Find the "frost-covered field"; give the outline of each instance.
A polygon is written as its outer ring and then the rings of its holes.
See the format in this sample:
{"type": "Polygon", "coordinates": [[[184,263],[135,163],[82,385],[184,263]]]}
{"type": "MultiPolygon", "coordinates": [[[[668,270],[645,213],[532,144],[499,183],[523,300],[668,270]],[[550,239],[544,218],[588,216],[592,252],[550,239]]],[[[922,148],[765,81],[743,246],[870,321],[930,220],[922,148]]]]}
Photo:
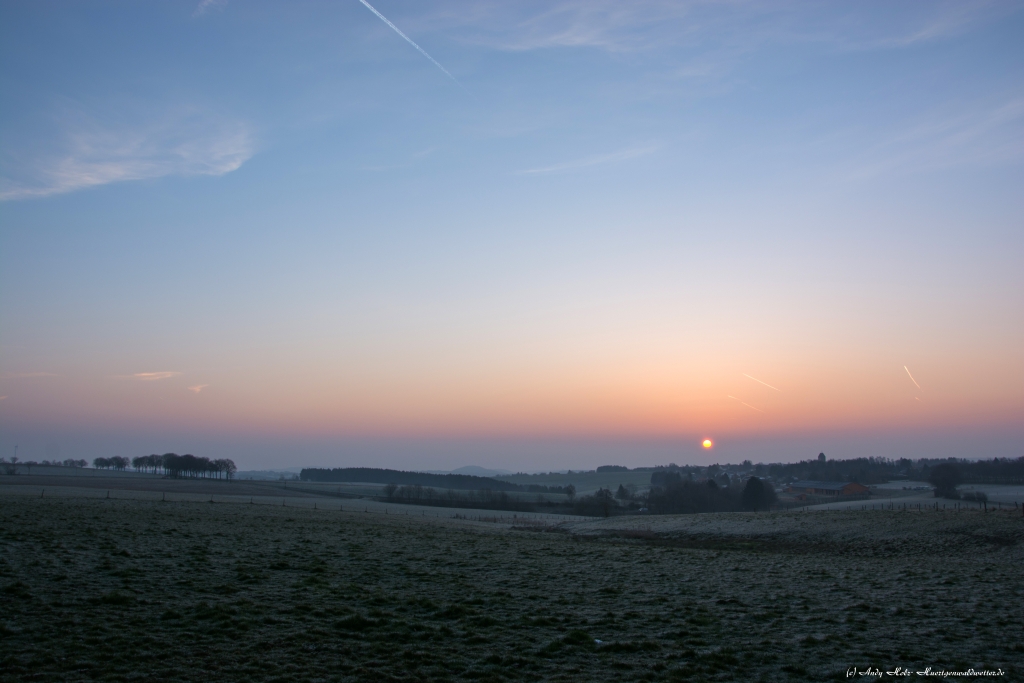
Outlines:
{"type": "Polygon", "coordinates": [[[0,676],[5,680],[428,681],[845,680],[848,667],[1003,668],[1005,681],[1022,679],[1024,583],[1020,569],[1024,522],[1017,513],[787,513],[628,518],[562,524],[551,532],[460,520],[242,504],[0,496],[0,676]]]}

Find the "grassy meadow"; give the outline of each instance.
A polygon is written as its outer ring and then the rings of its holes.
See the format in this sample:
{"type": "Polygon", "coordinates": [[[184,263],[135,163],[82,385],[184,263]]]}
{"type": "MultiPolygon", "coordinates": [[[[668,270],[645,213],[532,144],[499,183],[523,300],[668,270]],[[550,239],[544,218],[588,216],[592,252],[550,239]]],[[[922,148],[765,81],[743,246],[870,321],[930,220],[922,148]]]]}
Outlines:
{"type": "Polygon", "coordinates": [[[872,512],[731,514],[609,519],[522,527],[446,518],[242,504],[0,495],[0,679],[42,681],[820,681],[845,679],[848,667],[1002,668],[1008,681],[1024,677],[1024,579],[1020,570],[1024,537],[1021,513],[872,512]]]}

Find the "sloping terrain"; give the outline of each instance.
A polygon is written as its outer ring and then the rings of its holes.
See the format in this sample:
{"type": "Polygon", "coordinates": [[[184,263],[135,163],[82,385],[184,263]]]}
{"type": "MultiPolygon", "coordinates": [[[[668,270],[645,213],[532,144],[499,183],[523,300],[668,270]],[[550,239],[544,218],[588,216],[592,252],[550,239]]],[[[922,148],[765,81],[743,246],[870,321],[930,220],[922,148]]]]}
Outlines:
{"type": "Polygon", "coordinates": [[[1020,510],[978,511],[935,510],[923,507],[921,511],[835,511],[751,513],[726,513],[691,515],[613,517],[606,519],[568,523],[559,527],[574,535],[589,538],[628,538],[661,542],[668,545],[712,548],[745,547],[753,550],[809,552],[932,555],[994,552],[1007,561],[1024,560],[1024,520],[1020,510]]]}
{"type": "Polygon", "coordinates": [[[865,545],[856,552],[832,552],[852,539],[871,539],[879,528],[894,541],[925,532],[924,544],[939,537],[1013,535],[1011,521],[974,515],[953,526],[920,526],[892,513],[856,518],[813,516],[696,517],[569,523],[562,534],[510,529],[508,525],[437,518],[248,505],[96,499],[0,497],[0,677],[5,681],[734,681],[845,681],[848,667],[1002,668],[1005,680],[1020,680],[1024,647],[1019,636],[1024,614],[1024,581],[1014,546],[971,542],[970,552],[900,552],[865,545]],[[662,536],[678,540],[701,533],[707,539],[765,539],[761,544],[726,543],[708,548],[650,542],[662,536]],[[832,539],[808,544],[809,552],[795,552],[770,545],[780,539],[832,539]]]}

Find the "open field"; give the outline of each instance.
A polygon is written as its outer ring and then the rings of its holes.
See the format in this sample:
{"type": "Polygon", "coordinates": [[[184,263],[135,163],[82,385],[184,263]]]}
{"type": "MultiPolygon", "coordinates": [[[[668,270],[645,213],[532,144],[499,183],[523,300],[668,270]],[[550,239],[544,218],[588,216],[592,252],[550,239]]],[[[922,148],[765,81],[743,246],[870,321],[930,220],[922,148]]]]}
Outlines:
{"type": "Polygon", "coordinates": [[[7,487],[13,490],[20,487],[29,487],[35,490],[47,489],[54,492],[66,488],[119,491],[159,492],[208,495],[215,494],[242,496],[318,496],[316,492],[307,492],[301,487],[286,487],[280,482],[232,481],[213,479],[179,479],[150,475],[134,477],[83,477],[48,475],[19,475],[15,476],[0,476],[0,487],[7,487]]]}
{"type": "Polygon", "coordinates": [[[3,470],[11,470],[15,476],[22,475],[43,476],[80,477],[119,478],[139,479],[159,478],[159,475],[131,470],[98,469],[85,467],[81,468],[76,467],[32,465],[20,463],[15,465],[11,464],[4,464],[3,470]]]}
{"type": "Polygon", "coordinates": [[[1020,570],[1024,540],[1024,520],[1011,512],[987,513],[770,513],[618,518],[564,523],[496,524],[411,515],[387,515],[274,506],[0,495],[1,677],[5,680],[237,680],[241,681],[628,680],[818,681],[844,679],[848,666],[1002,668],[1005,680],[1020,680],[1023,657],[1024,585],[1020,570]]]}

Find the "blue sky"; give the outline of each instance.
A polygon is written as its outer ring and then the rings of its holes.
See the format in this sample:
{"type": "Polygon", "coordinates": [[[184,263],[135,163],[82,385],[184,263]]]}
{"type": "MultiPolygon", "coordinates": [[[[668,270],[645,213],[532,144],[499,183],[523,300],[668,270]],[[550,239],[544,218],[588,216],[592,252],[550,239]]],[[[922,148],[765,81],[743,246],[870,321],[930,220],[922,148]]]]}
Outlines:
{"type": "Polygon", "coordinates": [[[444,73],[357,0],[338,2],[3,3],[0,8],[0,396],[0,450],[71,457],[187,450],[248,465],[369,464],[435,469],[472,463],[518,469],[595,466],[592,454],[634,465],[686,460],[793,459],[826,449],[841,455],[1020,455],[1024,448],[1023,269],[1024,17],[1022,3],[375,2],[371,4],[452,75],[444,73]],[[780,395],[762,394],[742,374],[771,377],[780,395]],[[713,455],[691,450],[705,434],[717,438],[713,455]]]}

